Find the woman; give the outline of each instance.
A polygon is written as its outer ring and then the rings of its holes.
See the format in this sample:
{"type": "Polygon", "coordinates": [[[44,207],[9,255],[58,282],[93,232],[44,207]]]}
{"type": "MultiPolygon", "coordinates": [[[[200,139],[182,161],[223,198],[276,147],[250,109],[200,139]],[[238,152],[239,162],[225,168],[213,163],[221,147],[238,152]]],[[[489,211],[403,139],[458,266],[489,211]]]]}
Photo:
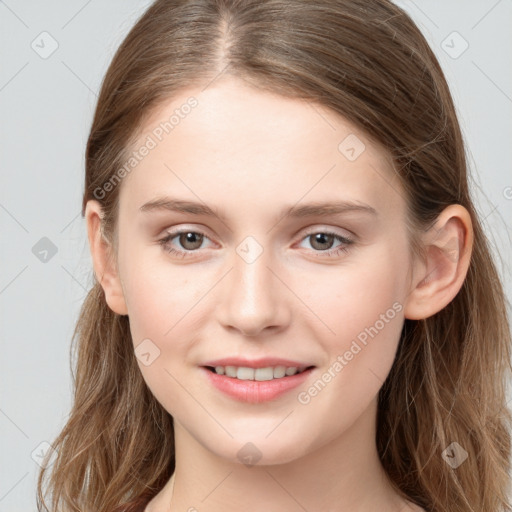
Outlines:
{"type": "Polygon", "coordinates": [[[511,509],[507,497],[510,448],[510,416],[504,390],[510,367],[510,341],[503,291],[468,189],[464,146],[450,93],[438,62],[417,27],[403,11],[386,0],[358,1],[157,0],[136,24],[118,50],[105,77],[87,147],[83,204],[96,280],[84,304],[76,331],[78,351],[75,402],[68,422],[53,446],[58,454],[50,473],[51,509],[43,504],[44,469],[39,478],[39,503],[45,510],[124,511],[281,510],[500,512],[511,509]]]}

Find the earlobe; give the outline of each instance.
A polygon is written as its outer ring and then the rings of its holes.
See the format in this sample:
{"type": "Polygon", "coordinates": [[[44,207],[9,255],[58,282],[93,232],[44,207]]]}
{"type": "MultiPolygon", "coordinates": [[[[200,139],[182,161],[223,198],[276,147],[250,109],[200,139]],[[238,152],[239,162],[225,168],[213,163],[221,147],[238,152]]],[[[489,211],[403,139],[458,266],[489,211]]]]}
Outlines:
{"type": "Polygon", "coordinates": [[[416,265],[417,270],[414,275],[409,294],[406,298],[404,312],[406,318],[416,320],[428,318],[441,310],[452,301],[462,286],[468,271],[471,256],[473,241],[473,232],[470,214],[463,206],[455,204],[447,207],[441,213],[435,223],[423,236],[423,243],[425,247],[426,260],[416,265]]]}
{"type": "Polygon", "coordinates": [[[109,307],[116,313],[120,315],[127,315],[128,313],[120,278],[114,255],[114,249],[111,244],[104,235],[102,229],[102,211],[100,203],[95,200],[88,200],[86,207],[85,216],[86,220],[89,244],[95,274],[96,278],[104,290],[106,300],[109,307]]]}

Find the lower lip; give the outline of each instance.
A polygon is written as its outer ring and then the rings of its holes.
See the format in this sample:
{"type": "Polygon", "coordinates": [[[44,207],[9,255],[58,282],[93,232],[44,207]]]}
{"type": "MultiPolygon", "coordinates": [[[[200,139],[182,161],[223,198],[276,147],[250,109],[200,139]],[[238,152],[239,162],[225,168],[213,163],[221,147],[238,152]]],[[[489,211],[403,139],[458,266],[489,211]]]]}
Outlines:
{"type": "Polygon", "coordinates": [[[217,374],[204,367],[200,367],[206,374],[211,384],[221,391],[235,399],[245,402],[252,403],[260,403],[272,400],[285,393],[301,385],[309,376],[314,368],[309,368],[301,373],[267,381],[242,380],[217,374]]]}

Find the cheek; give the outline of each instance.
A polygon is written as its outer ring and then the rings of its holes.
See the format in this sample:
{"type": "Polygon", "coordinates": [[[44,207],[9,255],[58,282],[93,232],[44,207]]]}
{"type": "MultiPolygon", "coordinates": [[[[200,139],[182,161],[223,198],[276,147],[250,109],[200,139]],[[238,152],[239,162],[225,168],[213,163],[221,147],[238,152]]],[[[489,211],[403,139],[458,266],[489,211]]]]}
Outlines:
{"type": "MultiPolygon", "coordinates": [[[[323,392],[322,382],[313,390],[302,389],[316,409],[328,412],[334,407],[342,407],[351,412],[343,421],[349,421],[357,412],[365,409],[381,387],[393,363],[403,321],[400,301],[405,284],[406,250],[397,250],[398,243],[390,241],[386,244],[375,245],[337,267],[311,266],[312,272],[289,276],[291,287],[302,301],[292,300],[289,305],[295,312],[292,328],[304,332],[317,344],[319,354],[325,353],[325,363],[320,377],[329,391],[323,392]]],[[[156,398],[169,412],[181,410],[188,399],[181,389],[178,382],[186,382],[196,341],[200,343],[201,327],[213,313],[212,305],[205,294],[216,281],[216,272],[196,272],[186,265],[167,264],[164,258],[147,252],[127,251],[122,270],[133,342],[135,346],[148,339],[154,342],[160,353],[151,365],[139,364],[144,379],[156,398]]]]}
{"type": "MultiPolygon", "coordinates": [[[[398,310],[402,309],[401,303],[405,287],[405,271],[408,263],[403,251],[397,249],[396,245],[391,242],[374,247],[348,260],[346,265],[342,265],[336,270],[323,274],[316,272],[301,286],[306,298],[304,302],[311,306],[331,334],[330,338],[340,350],[346,343],[371,326],[378,322],[378,327],[382,327],[380,320],[382,314],[386,317],[384,321],[395,318],[398,310]]],[[[386,327],[391,322],[386,322],[386,327]]],[[[299,286],[298,280],[295,286],[299,286]]]]}
{"type": "Polygon", "coordinates": [[[329,358],[327,365],[331,366],[336,360],[340,363],[331,371],[344,377],[337,379],[341,386],[356,384],[361,392],[369,385],[369,389],[376,391],[372,385],[384,380],[392,365],[398,344],[403,323],[403,301],[405,285],[405,273],[407,262],[406,252],[396,248],[401,246],[391,242],[373,247],[358,258],[354,257],[350,264],[339,268],[339,278],[326,281],[323,286],[310,286],[308,300],[320,317],[325,327],[320,339],[329,358]],[[378,378],[372,377],[373,372],[378,378]]]}
{"type": "Polygon", "coordinates": [[[120,261],[120,269],[123,276],[123,288],[127,299],[130,328],[134,347],[141,373],[146,383],[159,402],[170,412],[182,408],[181,402],[186,399],[179,383],[185,381],[190,362],[188,357],[197,337],[194,334],[205,315],[201,301],[206,290],[204,281],[193,278],[193,270],[187,270],[187,266],[171,265],[159,256],[155,257],[155,253],[152,249],[145,251],[126,251],[124,260],[120,261]]]}
{"type": "MultiPolygon", "coordinates": [[[[307,408],[311,406],[325,414],[332,410],[345,411],[340,421],[348,423],[360,413],[365,410],[381,388],[393,364],[403,324],[403,294],[405,283],[406,257],[391,244],[372,251],[372,257],[364,262],[360,260],[350,269],[344,267],[331,293],[324,294],[318,302],[322,318],[329,328],[321,338],[329,359],[319,373],[318,378],[309,389],[303,389],[298,401],[307,408]]],[[[333,426],[339,420],[333,420],[333,426]]]]}
{"type": "Polygon", "coordinates": [[[174,332],[190,321],[188,312],[192,313],[191,308],[199,299],[204,290],[194,279],[190,279],[191,272],[185,266],[173,265],[165,260],[165,255],[156,253],[161,250],[153,247],[148,249],[132,252],[122,261],[123,287],[127,300],[130,323],[135,346],[141,339],[148,338],[164,341],[173,336],[174,332]]]}

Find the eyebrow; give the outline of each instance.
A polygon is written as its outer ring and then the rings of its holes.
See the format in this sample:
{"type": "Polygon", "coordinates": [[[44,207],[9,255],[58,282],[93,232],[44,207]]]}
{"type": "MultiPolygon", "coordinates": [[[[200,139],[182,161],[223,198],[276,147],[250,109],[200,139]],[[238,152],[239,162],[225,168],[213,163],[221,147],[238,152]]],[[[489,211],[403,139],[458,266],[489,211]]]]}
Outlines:
{"type": "MultiPolygon", "coordinates": [[[[346,201],[332,201],[328,202],[313,202],[305,204],[289,206],[282,209],[278,217],[280,219],[287,215],[293,218],[301,218],[319,216],[325,216],[345,213],[350,212],[359,212],[378,216],[377,211],[369,205],[362,202],[346,201]]],[[[225,221],[226,217],[220,210],[211,208],[204,203],[178,199],[167,197],[160,197],[147,202],[139,208],[141,212],[167,211],[187,213],[196,215],[211,216],[217,217],[225,221]]]]}

